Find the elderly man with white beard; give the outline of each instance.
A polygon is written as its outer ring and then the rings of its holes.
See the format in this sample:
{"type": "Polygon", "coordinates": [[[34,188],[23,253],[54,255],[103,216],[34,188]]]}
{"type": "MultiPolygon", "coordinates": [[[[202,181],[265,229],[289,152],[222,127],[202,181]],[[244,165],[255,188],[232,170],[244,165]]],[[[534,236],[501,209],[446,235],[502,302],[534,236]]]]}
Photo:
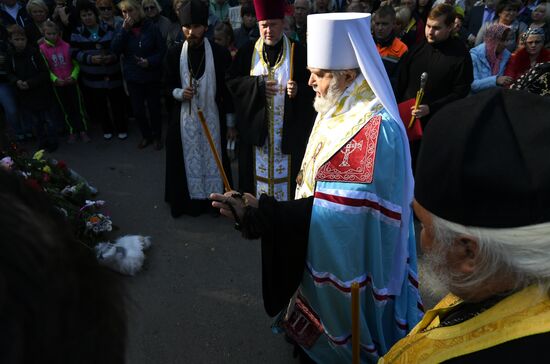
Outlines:
{"type": "Polygon", "coordinates": [[[520,363],[527,362],[550,363],[550,321],[550,169],[549,154],[550,126],[547,121],[550,100],[536,95],[515,91],[495,89],[472,98],[465,99],[448,106],[437,113],[425,131],[417,165],[414,209],[423,226],[421,237],[426,270],[421,276],[422,284],[438,293],[450,293],[425,316],[406,338],[398,342],[380,363],[520,363]]]}
{"type": "Polygon", "coordinates": [[[351,363],[352,351],[350,289],[355,282],[360,286],[360,354],[362,363],[373,363],[418,322],[422,314],[416,277],[416,251],[411,212],[412,194],[412,177],[407,137],[399,116],[389,81],[370,32],[370,15],[362,13],[333,13],[308,16],[308,67],[311,73],[309,84],[316,92],[315,107],[318,112],[298,177],[295,201],[280,202],[264,194],[258,200],[251,194],[242,195],[232,192],[211,195],[214,207],[220,208],[222,214],[236,219],[236,226],[248,239],[261,238],[262,254],[262,279],[264,306],[269,316],[278,316],[274,327],[283,331],[316,363],[351,363]]]}

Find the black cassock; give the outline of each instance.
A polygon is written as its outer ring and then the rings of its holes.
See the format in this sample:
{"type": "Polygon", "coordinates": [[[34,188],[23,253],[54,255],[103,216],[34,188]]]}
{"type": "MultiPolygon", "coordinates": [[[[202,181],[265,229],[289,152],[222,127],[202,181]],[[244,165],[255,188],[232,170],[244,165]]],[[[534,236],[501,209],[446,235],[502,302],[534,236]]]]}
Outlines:
{"type": "MultiPolygon", "coordinates": [[[[257,76],[250,76],[251,65],[255,42],[250,42],[239,49],[235,59],[227,74],[227,86],[233,98],[237,120],[237,128],[239,132],[239,190],[250,192],[255,192],[253,150],[253,146],[261,146],[265,143],[268,132],[264,78],[257,76]]],[[[297,97],[290,99],[286,94],[284,105],[284,114],[282,144],[282,153],[291,155],[291,191],[293,196],[295,188],[295,180],[300,168],[307,143],[316,115],[313,106],[314,91],[308,85],[309,74],[305,48],[296,43],[294,58],[294,80],[298,85],[297,97]]],[[[265,46],[268,59],[274,59],[268,63],[273,66],[284,41],[282,40],[273,47],[265,46]]]]}
{"type": "MultiPolygon", "coordinates": [[[[170,205],[172,217],[177,217],[183,214],[196,216],[212,209],[209,200],[198,200],[190,199],[185,169],[181,137],[180,120],[181,102],[175,101],[176,105],[173,110],[166,138],[166,167],[165,190],[165,201],[170,205]]],[[[225,82],[225,73],[231,62],[231,56],[229,51],[210,41],[212,48],[216,78],[216,102],[219,112],[222,162],[231,184],[231,171],[226,149],[227,139],[226,114],[233,112],[233,106],[225,82]]],[[[182,87],[180,72],[180,59],[182,44],[172,46],[168,51],[165,60],[165,82],[170,98],[174,89],[182,87]]],[[[196,49],[188,46],[189,62],[193,69],[197,70],[197,79],[203,75],[205,67],[205,62],[201,62],[204,52],[204,45],[196,49]]]]}

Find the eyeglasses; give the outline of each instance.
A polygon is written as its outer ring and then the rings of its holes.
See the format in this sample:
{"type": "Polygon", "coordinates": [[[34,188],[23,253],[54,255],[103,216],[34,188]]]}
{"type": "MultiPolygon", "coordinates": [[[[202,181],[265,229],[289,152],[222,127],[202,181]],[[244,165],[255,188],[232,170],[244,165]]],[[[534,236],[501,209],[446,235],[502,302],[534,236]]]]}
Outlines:
{"type": "Polygon", "coordinates": [[[147,7],[143,7],[144,11],[151,11],[156,9],[156,7],[154,6],[145,6],[147,7]]]}
{"type": "Polygon", "coordinates": [[[101,11],[111,11],[113,10],[112,7],[99,7],[97,8],[101,11]]]}

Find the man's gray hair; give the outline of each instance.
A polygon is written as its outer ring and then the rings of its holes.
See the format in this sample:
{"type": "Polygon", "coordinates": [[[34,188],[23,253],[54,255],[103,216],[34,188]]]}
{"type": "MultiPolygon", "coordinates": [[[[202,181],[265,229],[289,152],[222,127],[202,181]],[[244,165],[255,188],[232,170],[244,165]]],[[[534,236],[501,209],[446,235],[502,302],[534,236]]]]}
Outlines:
{"type": "Polygon", "coordinates": [[[434,239],[440,243],[442,250],[440,254],[447,252],[452,243],[458,238],[466,236],[477,240],[479,252],[474,273],[468,275],[460,274],[454,274],[449,277],[452,281],[452,286],[459,291],[471,292],[498,277],[505,279],[512,279],[513,288],[518,291],[532,284],[538,284],[543,291],[550,292],[550,223],[546,223],[522,227],[510,228],[485,228],[465,226],[445,220],[432,214],[433,219],[434,239]]]}

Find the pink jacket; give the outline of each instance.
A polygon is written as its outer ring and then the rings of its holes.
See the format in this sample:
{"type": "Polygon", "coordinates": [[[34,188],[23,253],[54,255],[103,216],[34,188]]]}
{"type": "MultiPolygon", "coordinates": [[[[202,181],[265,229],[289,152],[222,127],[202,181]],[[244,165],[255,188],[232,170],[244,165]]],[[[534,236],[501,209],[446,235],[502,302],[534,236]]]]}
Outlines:
{"type": "Polygon", "coordinates": [[[65,80],[72,76],[75,70],[70,55],[70,47],[68,43],[59,38],[55,44],[45,39],[40,43],[39,47],[48,64],[52,80],[54,81],[59,78],[65,80]]]}

